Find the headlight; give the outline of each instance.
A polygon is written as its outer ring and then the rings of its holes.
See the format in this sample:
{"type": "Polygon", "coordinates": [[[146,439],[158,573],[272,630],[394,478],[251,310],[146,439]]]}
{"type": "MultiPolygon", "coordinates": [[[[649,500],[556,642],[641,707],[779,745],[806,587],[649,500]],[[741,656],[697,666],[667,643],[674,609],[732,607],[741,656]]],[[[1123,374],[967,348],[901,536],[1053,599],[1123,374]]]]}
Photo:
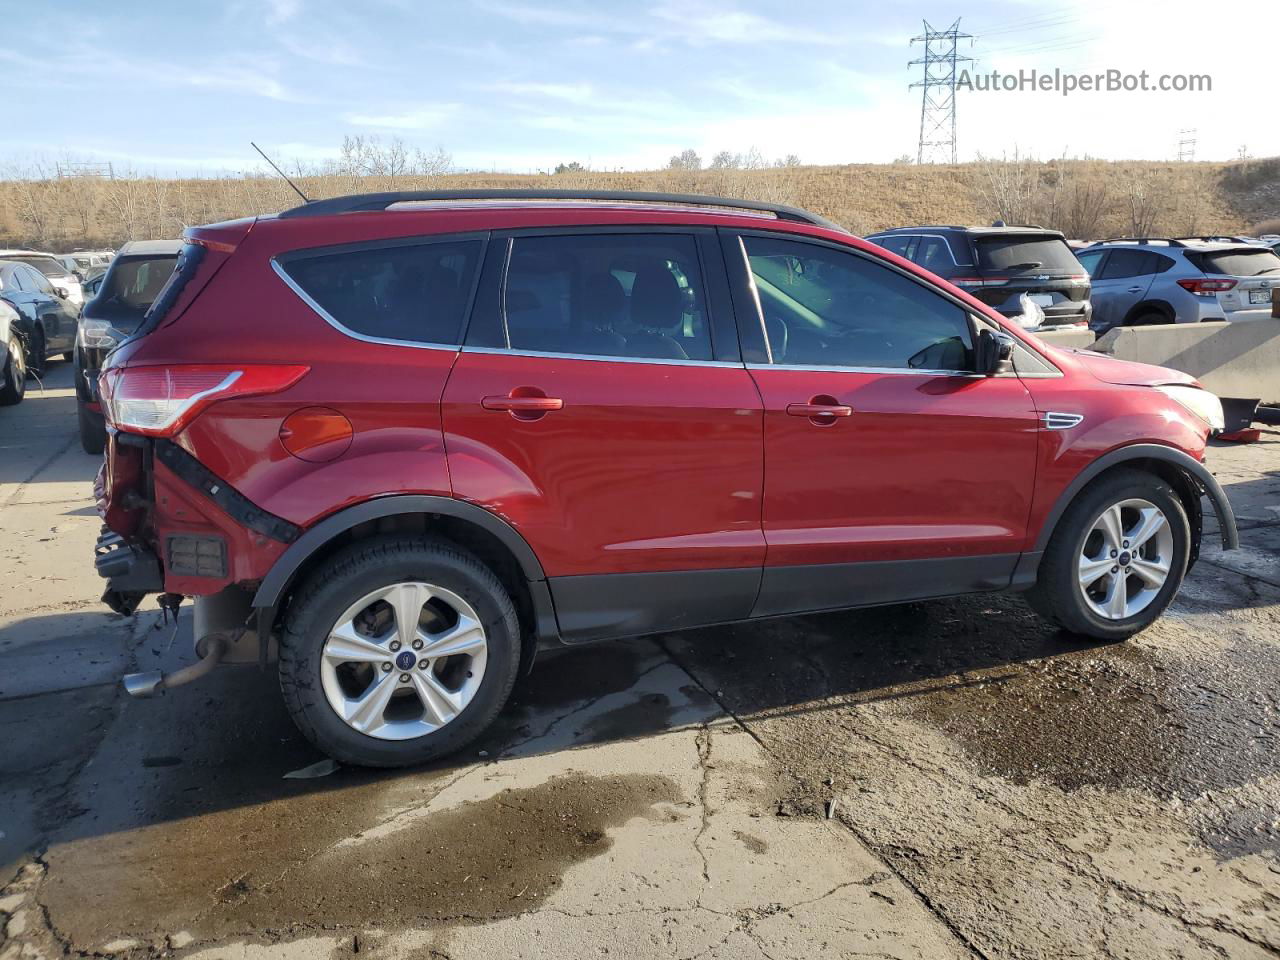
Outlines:
{"type": "Polygon", "coordinates": [[[81,346],[85,348],[102,349],[111,349],[123,340],[126,335],[115,329],[106,321],[93,319],[81,320],[79,327],[78,336],[81,346]]]}
{"type": "Polygon", "coordinates": [[[1216,395],[1204,389],[1183,385],[1163,385],[1156,388],[1204,421],[1215,431],[1224,430],[1225,422],[1222,404],[1216,395]]]}

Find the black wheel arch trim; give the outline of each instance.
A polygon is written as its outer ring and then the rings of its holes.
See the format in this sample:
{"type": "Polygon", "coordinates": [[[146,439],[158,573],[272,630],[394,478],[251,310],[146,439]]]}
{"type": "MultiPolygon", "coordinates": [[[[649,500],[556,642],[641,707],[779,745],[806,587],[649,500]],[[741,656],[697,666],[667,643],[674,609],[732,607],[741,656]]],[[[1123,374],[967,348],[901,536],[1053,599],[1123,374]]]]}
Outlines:
{"type": "Polygon", "coordinates": [[[306,531],[282,554],[262,581],[253,599],[255,608],[272,608],[278,605],[293,577],[308,559],[339,536],[361,523],[401,514],[438,514],[470,522],[496,537],[511,551],[526,578],[532,582],[545,580],[545,575],[535,553],[527,542],[509,523],[490,511],[475,504],[445,496],[427,495],[394,495],[365,501],[332,514],[306,531]]]}
{"type": "Polygon", "coordinates": [[[1037,552],[1043,552],[1059,520],[1069,505],[1086,485],[1107,469],[1133,461],[1144,460],[1158,460],[1178,467],[1200,485],[1208,496],[1218,518],[1224,550],[1239,548],[1239,537],[1233,510],[1224,491],[1212,473],[1201,463],[1179,449],[1159,444],[1140,443],[1120,447],[1096,459],[1080,472],[1060,495],[1044,521],[1033,549],[1037,552]]]}

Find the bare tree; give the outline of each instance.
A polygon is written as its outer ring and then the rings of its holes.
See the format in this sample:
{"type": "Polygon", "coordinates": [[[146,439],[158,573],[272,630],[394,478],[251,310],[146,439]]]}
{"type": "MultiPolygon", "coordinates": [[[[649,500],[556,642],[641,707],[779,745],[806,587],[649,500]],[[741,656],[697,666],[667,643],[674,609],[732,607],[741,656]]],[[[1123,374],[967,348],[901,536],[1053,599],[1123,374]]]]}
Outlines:
{"type": "Polygon", "coordinates": [[[1162,211],[1158,186],[1149,168],[1139,168],[1129,173],[1121,183],[1129,220],[1128,227],[1130,236],[1143,237],[1151,235],[1155,230],[1156,223],[1162,211]]]}
{"type": "Polygon", "coordinates": [[[702,161],[697,152],[691,148],[687,148],[680,153],[671,157],[668,163],[668,169],[678,171],[699,171],[702,167],[702,161]]]}
{"type": "Polygon", "coordinates": [[[979,198],[985,207],[1006,223],[1025,223],[1031,219],[1031,210],[1038,183],[1038,178],[1033,159],[1021,155],[1016,147],[1011,158],[1002,154],[1001,159],[986,157],[980,153],[977,157],[979,198]]]}

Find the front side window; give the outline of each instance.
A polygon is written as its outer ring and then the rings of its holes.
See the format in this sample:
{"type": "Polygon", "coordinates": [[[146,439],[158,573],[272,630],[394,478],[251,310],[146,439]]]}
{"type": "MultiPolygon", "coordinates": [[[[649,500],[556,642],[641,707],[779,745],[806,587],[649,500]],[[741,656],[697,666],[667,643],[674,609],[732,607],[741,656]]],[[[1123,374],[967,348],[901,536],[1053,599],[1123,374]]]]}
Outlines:
{"type": "Polygon", "coordinates": [[[972,369],[972,333],[966,311],[918,282],[868,258],[819,245],[776,238],[744,237],[743,241],[757,293],[772,360],[774,364],[872,368],[967,371],[972,369]]]}
{"type": "Polygon", "coordinates": [[[582,355],[678,360],[712,360],[712,348],[703,282],[695,241],[691,236],[652,234],[571,235],[542,237],[518,237],[513,240],[502,299],[506,344],[514,350],[582,355]]]}
{"type": "Polygon", "coordinates": [[[457,345],[481,251],[480,239],[401,244],[345,250],[341,252],[296,255],[281,259],[280,266],[301,291],[339,324],[358,334],[379,340],[448,345],[457,345]]]}

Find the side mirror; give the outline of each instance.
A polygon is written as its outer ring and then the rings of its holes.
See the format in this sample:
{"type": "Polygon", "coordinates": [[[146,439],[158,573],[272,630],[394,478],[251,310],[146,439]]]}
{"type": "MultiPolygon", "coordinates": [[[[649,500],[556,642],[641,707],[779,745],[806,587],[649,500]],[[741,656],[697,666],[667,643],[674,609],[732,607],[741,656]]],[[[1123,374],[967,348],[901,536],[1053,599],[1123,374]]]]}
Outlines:
{"type": "Polygon", "coordinates": [[[69,292],[66,288],[60,287],[54,287],[54,291],[61,299],[66,299],[70,296],[69,292]]]}
{"type": "Polygon", "coordinates": [[[977,373],[987,376],[991,376],[1012,370],[1012,357],[1015,344],[1013,338],[1002,332],[994,332],[984,328],[979,334],[976,350],[975,364],[977,373]]]}

